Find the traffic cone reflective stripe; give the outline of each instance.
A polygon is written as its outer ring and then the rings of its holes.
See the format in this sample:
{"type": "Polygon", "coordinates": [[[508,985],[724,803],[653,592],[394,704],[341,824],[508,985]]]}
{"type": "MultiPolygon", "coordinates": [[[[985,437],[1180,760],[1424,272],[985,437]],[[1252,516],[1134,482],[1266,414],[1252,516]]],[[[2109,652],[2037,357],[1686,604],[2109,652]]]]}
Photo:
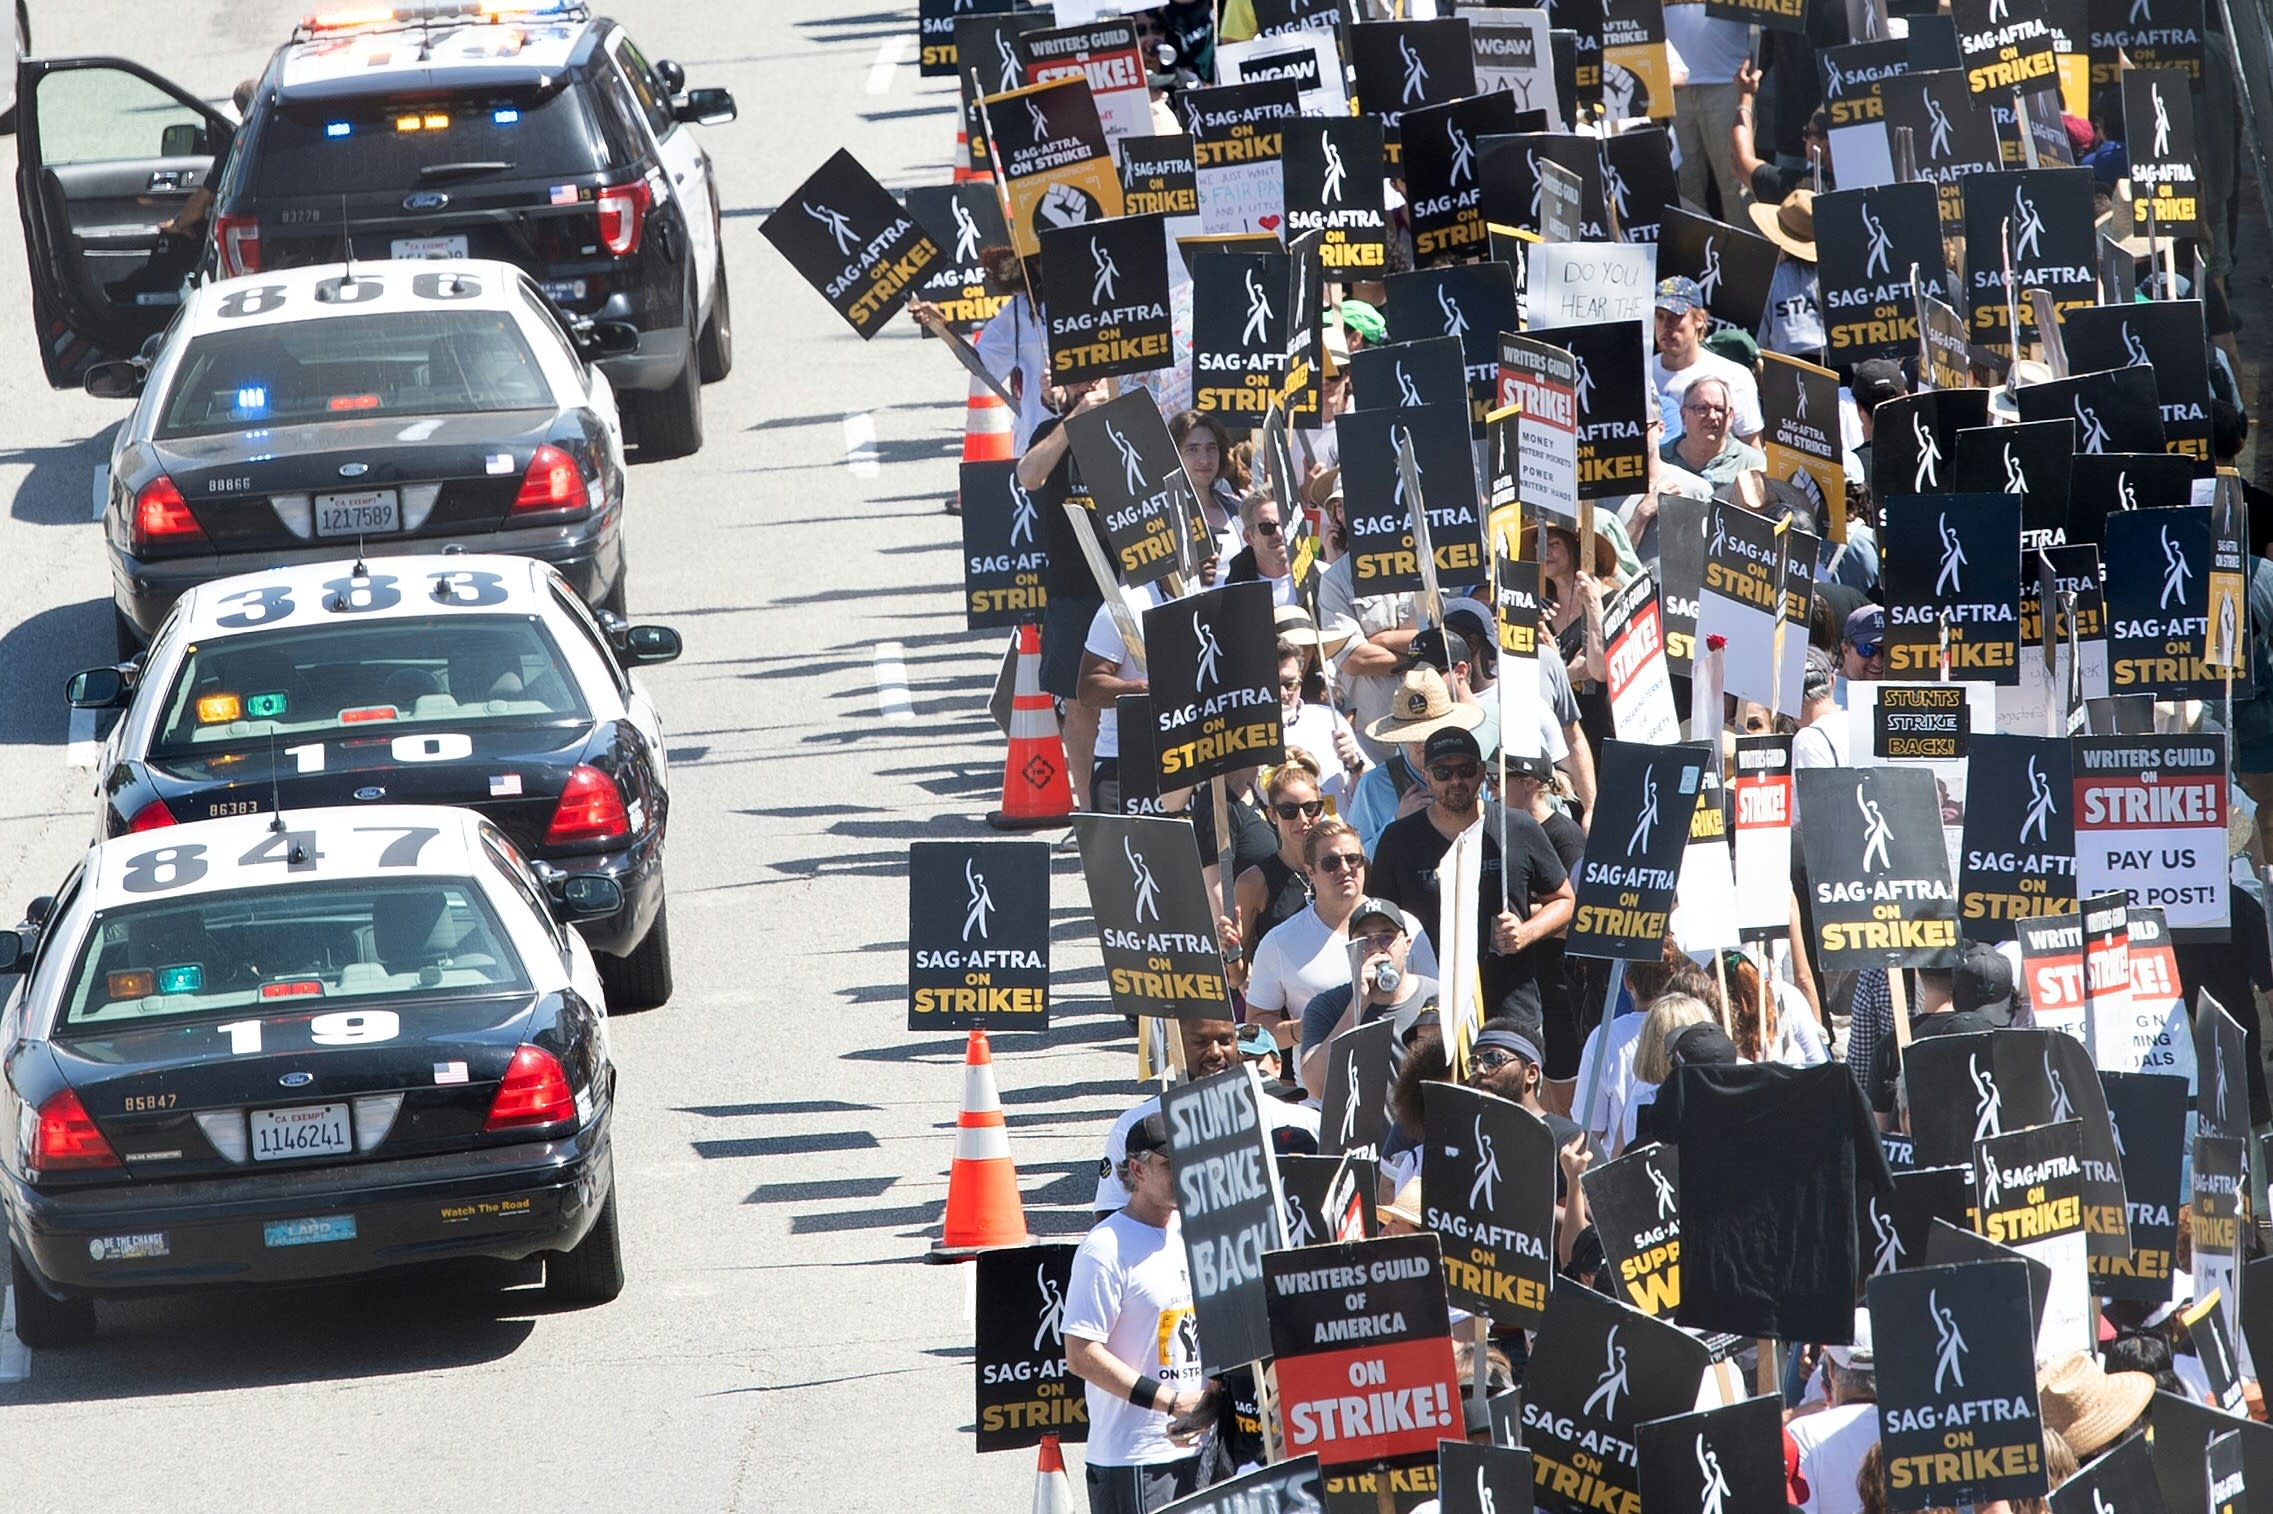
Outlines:
{"type": "Polygon", "coordinates": [[[962,456],[962,462],[1008,461],[1013,459],[1014,426],[1009,407],[991,386],[974,376],[971,380],[966,416],[966,428],[962,456]]]}
{"type": "Polygon", "coordinates": [[[1001,809],[989,815],[989,824],[998,829],[1021,830],[1049,827],[1071,815],[1074,807],[1065,754],[1051,697],[1039,688],[1039,631],[1030,624],[1019,627],[1019,645],[1001,809]]]}
{"type": "Polygon", "coordinates": [[[934,1260],[960,1259],[987,1248],[1029,1245],[1033,1238],[1027,1230],[985,1032],[974,1027],[967,1044],[963,1105],[958,1117],[958,1128],[942,1235],[931,1254],[934,1260]]]}
{"type": "Polygon", "coordinates": [[[1037,1480],[1032,1508],[1034,1514],[1075,1514],[1071,1487],[1066,1473],[1058,1436],[1050,1433],[1042,1437],[1039,1446],[1037,1480]]]}

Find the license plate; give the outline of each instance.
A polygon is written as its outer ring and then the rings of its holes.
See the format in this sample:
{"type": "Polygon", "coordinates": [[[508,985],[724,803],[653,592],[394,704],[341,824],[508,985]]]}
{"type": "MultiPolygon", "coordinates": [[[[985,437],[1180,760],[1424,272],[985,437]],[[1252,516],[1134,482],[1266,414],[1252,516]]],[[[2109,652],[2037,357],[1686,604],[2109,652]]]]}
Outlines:
{"type": "Polygon", "coordinates": [[[264,1223],[264,1244],[269,1247],[295,1246],[352,1240],[357,1236],[356,1219],[351,1215],[321,1216],[264,1223]]]}
{"type": "Polygon", "coordinates": [[[315,532],[320,538],[391,533],[402,530],[398,492],[390,489],[315,495],[315,532]]]}
{"type": "Polygon", "coordinates": [[[348,1105],[341,1103],[281,1110],[258,1110],[250,1114],[251,1148],[255,1160],[278,1160],[352,1152],[348,1105]]]}
{"type": "Polygon", "coordinates": [[[443,259],[465,259],[468,255],[468,240],[464,234],[396,239],[391,242],[391,257],[397,260],[443,259]]]}

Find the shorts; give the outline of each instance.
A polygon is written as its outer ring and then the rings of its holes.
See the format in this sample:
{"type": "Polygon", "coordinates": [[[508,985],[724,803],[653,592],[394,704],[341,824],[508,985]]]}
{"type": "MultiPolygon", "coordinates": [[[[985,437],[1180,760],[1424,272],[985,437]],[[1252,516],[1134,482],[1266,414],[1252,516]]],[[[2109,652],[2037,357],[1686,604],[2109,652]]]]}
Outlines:
{"type": "Polygon", "coordinates": [[[1201,1460],[1197,1455],[1177,1461],[1134,1466],[1101,1466],[1093,1463],[1084,1468],[1090,1514],[1149,1514],[1198,1491],[1201,1460]]]}
{"type": "Polygon", "coordinates": [[[1051,596],[1046,604],[1041,629],[1040,683],[1042,690],[1062,700],[1073,700],[1077,695],[1084,647],[1092,621],[1104,602],[1096,597],[1075,598],[1051,596]]]}

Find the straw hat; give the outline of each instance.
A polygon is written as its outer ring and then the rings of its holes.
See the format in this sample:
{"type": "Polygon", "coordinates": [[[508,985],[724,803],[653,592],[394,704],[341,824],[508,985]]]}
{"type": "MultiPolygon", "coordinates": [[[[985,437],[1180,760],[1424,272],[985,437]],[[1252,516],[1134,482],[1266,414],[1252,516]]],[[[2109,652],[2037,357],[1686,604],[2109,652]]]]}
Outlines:
{"type": "Polygon", "coordinates": [[[2067,1354],[2043,1366],[2039,1372],[2039,1394],[2043,1423],[2066,1439],[2080,1461],[2087,1461],[2118,1440],[2137,1420],[2155,1394],[2155,1378],[2143,1372],[2105,1372],[2094,1357],[2080,1352],[2067,1354]]]}
{"type": "Polygon", "coordinates": [[[1748,209],[1756,228],[1783,251],[1794,257],[1811,263],[1818,261],[1813,220],[1813,190],[1805,188],[1794,189],[1779,205],[1755,201],[1748,209]]]}
{"type": "Polygon", "coordinates": [[[1441,671],[1424,665],[1406,670],[1392,700],[1390,713],[1368,724],[1365,734],[1377,741],[1400,743],[1420,742],[1441,729],[1473,730],[1484,721],[1485,711],[1480,704],[1456,703],[1450,696],[1441,671]]]}
{"type": "Polygon", "coordinates": [[[1378,1207],[1377,1220],[1398,1219],[1418,1229],[1424,1228],[1421,1216],[1421,1179],[1414,1177],[1401,1186],[1393,1202],[1378,1207]]]}
{"type": "Polygon", "coordinates": [[[1277,638],[1299,647],[1318,646],[1323,656],[1332,657],[1356,636],[1359,627],[1343,617],[1335,617],[1326,631],[1321,632],[1301,605],[1283,605],[1274,611],[1277,638]]]}
{"type": "MultiPolygon", "coordinates": [[[[1544,524],[1548,530],[1564,537],[1572,550],[1574,559],[1578,558],[1578,533],[1574,524],[1559,518],[1541,515],[1535,523],[1527,523],[1518,544],[1517,558],[1522,562],[1536,559],[1539,546],[1537,524],[1544,524]]],[[[1593,562],[1589,570],[1594,577],[1617,581],[1622,578],[1616,546],[1602,526],[1598,508],[1593,531],[1593,562]]]]}

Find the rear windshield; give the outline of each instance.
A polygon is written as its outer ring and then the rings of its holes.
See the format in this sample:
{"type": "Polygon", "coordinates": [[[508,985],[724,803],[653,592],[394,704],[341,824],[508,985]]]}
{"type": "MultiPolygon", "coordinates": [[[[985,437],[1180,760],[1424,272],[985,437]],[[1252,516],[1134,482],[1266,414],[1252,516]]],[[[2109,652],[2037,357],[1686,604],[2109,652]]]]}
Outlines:
{"type": "MultiPolygon", "coordinates": [[[[293,739],[345,733],[382,739],[504,721],[587,722],[590,714],[547,629],[533,617],[461,615],[354,621],[303,629],[250,632],[190,648],[165,700],[151,755],[155,757],[192,757],[239,744],[276,742],[293,761],[293,739]]],[[[389,583],[383,563],[367,582],[379,593],[416,593],[417,585],[389,583]]],[[[426,740],[422,753],[444,738],[426,740]]]]}
{"type": "MultiPolygon", "coordinates": [[[[526,973],[481,890],[466,880],[421,879],[295,884],[114,909],[99,917],[70,984],[58,1026],[61,1033],[243,1009],[264,1013],[322,1011],[327,1004],[359,1009],[389,998],[478,998],[528,990],[526,973]]],[[[344,1038],[355,1039],[355,1027],[342,1027],[344,1038]]]]}
{"type": "Polygon", "coordinates": [[[386,191],[401,193],[495,179],[576,180],[617,166],[611,149],[574,90],[558,89],[544,95],[521,93],[429,99],[379,97],[284,104],[263,124],[255,150],[254,194],[269,199],[386,191]]]}
{"type": "Polygon", "coordinates": [[[230,431],[256,426],[348,419],[360,415],[444,415],[498,410],[552,408],[553,400],[541,369],[510,314],[495,310],[417,310],[276,323],[212,332],[192,340],[165,403],[155,435],[160,439],[230,431]]]}

